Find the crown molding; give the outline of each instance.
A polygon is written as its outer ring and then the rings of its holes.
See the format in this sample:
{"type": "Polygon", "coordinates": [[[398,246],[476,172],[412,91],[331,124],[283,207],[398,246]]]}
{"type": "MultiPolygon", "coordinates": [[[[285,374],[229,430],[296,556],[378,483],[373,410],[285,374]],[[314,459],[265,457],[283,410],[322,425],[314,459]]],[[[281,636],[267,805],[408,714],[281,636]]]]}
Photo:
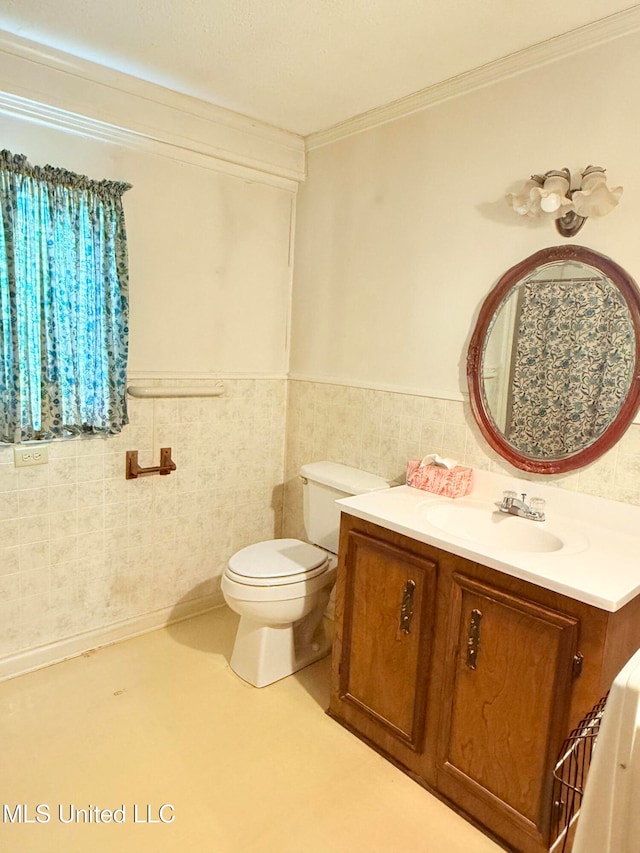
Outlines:
{"type": "Polygon", "coordinates": [[[298,183],[305,178],[304,140],[301,136],[169,89],[0,31],[0,85],[4,112],[126,144],[134,139],[137,145],[171,146],[174,156],[209,158],[298,183]]]}
{"type": "Polygon", "coordinates": [[[423,89],[417,92],[339,123],[325,130],[313,133],[305,137],[305,145],[307,152],[404,117],[473,91],[590,49],[600,44],[622,37],[640,29],[640,4],[628,9],[483,65],[469,71],[423,89]]]}
{"type": "Polygon", "coordinates": [[[299,181],[267,172],[256,163],[253,167],[247,159],[247,165],[240,165],[232,159],[227,160],[199,151],[193,146],[187,148],[116,126],[0,91],[0,113],[45,126],[61,129],[74,134],[123,146],[132,149],[139,149],[183,163],[194,165],[252,182],[257,182],[276,187],[295,194],[299,181]]]}

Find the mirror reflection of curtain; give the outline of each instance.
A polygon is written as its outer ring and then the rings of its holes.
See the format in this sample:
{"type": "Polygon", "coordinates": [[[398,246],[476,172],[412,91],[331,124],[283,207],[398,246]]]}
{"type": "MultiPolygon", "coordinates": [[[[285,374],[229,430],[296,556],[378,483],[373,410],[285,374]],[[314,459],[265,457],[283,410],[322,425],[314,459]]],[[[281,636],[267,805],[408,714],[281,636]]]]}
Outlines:
{"type": "Polygon", "coordinates": [[[633,338],[628,308],[619,293],[607,280],[586,277],[581,279],[530,280],[521,285],[522,304],[514,342],[512,365],[512,402],[506,436],[511,445],[527,455],[556,458],[576,452],[592,442],[610,425],[626,396],[633,372],[633,338]]]}

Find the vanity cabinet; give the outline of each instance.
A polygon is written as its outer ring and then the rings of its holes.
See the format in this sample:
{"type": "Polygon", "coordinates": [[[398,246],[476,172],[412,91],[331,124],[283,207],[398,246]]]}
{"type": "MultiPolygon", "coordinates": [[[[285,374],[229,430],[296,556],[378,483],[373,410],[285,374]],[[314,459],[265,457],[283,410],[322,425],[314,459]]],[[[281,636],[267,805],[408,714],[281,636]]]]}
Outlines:
{"type": "Polygon", "coordinates": [[[580,719],[607,690],[614,676],[640,644],[640,601],[635,600],[615,614],[607,612],[343,513],[336,597],[336,626],[329,714],[513,851],[542,853],[548,849],[552,807],[552,771],[563,740],[580,719]]]}
{"type": "Polygon", "coordinates": [[[354,531],[348,537],[344,561],[345,568],[341,607],[343,614],[341,644],[342,654],[337,666],[337,685],[344,721],[384,748],[389,755],[411,765],[410,753],[420,753],[422,749],[435,613],[436,563],[380,540],[354,531]]]}
{"type": "Polygon", "coordinates": [[[449,655],[441,697],[443,713],[438,751],[437,787],[445,795],[488,823],[492,812],[503,815],[533,838],[539,835],[541,843],[551,814],[550,773],[565,733],[580,626],[576,618],[457,572],[452,577],[448,643],[449,655]]]}

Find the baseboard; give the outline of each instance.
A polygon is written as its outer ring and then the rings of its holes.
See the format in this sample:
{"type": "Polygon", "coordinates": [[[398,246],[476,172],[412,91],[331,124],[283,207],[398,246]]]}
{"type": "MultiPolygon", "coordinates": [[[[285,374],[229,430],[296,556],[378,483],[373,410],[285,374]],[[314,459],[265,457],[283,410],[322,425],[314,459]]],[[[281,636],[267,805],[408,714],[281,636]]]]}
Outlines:
{"type": "Polygon", "coordinates": [[[207,612],[224,604],[222,593],[217,593],[178,603],[173,606],[118,622],[107,626],[37,647],[0,659],[0,682],[52,665],[104,646],[147,633],[173,623],[207,612]]]}

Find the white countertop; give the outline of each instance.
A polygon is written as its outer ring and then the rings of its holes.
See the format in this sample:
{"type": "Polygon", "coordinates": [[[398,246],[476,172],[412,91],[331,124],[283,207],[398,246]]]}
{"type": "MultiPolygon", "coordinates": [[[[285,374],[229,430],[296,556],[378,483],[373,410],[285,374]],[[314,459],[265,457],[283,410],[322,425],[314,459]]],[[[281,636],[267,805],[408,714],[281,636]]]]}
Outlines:
{"type": "Polygon", "coordinates": [[[505,476],[474,470],[473,488],[466,497],[454,500],[407,486],[399,486],[339,500],[336,504],[345,512],[388,529],[610,612],[618,610],[640,593],[640,507],[505,476]],[[523,524],[538,525],[542,531],[557,534],[565,543],[559,550],[544,552],[506,549],[448,532],[430,523],[426,516],[431,505],[446,503],[454,506],[486,505],[488,516],[495,510],[506,488],[546,500],[546,522],[536,522],[513,519],[523,524]]]}

